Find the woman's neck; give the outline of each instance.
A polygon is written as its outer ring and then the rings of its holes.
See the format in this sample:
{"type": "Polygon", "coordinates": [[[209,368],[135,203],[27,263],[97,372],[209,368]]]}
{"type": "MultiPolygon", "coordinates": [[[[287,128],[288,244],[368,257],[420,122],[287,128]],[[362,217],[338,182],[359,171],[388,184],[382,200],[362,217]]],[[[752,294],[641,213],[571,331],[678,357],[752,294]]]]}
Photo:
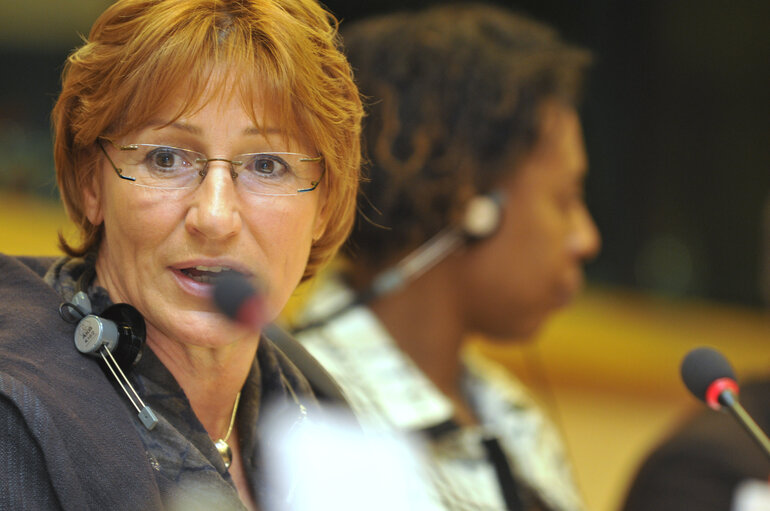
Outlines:
{"type": "Polygon", "coordinates": [[[241,390],[249,374],[257,349],[258,337],[245,339],[217,348],[212,348],[193,346],[173,341],[156,332],[148,325],[147,345],[173,376],[184,392],[196,416],[214,441],[225,436],[228,429],[236,396],[241,390]]]}
{"type": "Polygon", "coordinates": [[[240,447],[240,433],[237,423],[235,407],[242,389],[250,372],[257,350],[259,337],[246,338],[216,349],[193,346],[170,341],[148,326],[147,344],[172,375],[183,390],[196,416],[207,432],[212,441],[225,440],[231,450],[231,465],[228,469],[244,506],[251,511],[258,508],[243,463],[240,447]]]}
{"type": "Polygon", "coordinates": [[[461,364],[460,353],[465,336],[465,327],[457,288],[455,279],[450,278],[451,262],[445,261],[403,289],[380,298],[371,304],[372,309],[401,349],[414,361],[419,368],[455,405],[457,420],[464,423],[471,423],[475,420],[460,391],[461,364]]]}

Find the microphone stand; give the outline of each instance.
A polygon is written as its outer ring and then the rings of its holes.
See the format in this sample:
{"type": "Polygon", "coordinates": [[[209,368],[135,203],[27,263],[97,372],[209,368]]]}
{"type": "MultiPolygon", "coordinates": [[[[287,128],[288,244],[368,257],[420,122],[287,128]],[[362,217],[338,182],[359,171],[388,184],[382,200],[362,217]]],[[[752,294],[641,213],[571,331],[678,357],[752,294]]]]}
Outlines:
{"type": "Polygon", "coordinates": [[[728,409],[749,434],[759,445],[770,460],[770,440],[739,402],[734,393],[728,389],[722,392],[718,398],[720,403],[728,409]]]}

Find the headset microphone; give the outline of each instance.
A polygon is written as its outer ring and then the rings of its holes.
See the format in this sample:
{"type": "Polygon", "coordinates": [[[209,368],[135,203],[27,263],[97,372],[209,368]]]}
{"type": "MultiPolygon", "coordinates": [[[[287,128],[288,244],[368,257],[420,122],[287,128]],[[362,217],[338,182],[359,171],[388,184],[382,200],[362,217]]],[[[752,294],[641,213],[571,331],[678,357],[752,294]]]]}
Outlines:
{"type": "Polygon", "coordinates": [[[739,389],[731,366],[721,353],[711,348],[705,347],[700,347],[689,352],[682,361],[681,368],[681,376],[687,388],[699,399],[715,410],[719,410],[726,407],[736,419],[760,446],[767,456],[770,457],[770,441],[766,435],[741,405],[738,400],[739,389]]]}
{"type": "Polygon", "coordinates": [[[350,301],[322,318],[291,328],[294,334],[321,326],[356,306],[365,304],[379,297],[398,290],[410,282],[418,278],[456,250],[467,243],[482,240],[490,237],[496,233],[502,223],[504,196],[503,191],[497,190],[486,194],[477,195],[470,199],[466,205],[462,220],[459,225],[447,227],[436,234],[393,266],[379,273],[366,290],[360,292],[350,301]]]}
{"type": "Polygon", "coordinates": [[[455,250],[467,242],[481,240],[492,236],[497,230],[501,222],[503,194],[498,191],[483,195],[478,195],[472,198],[466,206],[462,221],[459,226],[444,229],[408,255],[393,267],[380,273],[359,301],[363,303],[375,298],[399,289],[407,283],[416,279],[438,263],[455,250]]]}
{"type": "Polygon", "coordinates": [[[139,419],[148,430],[152,430],[158,423],[158,419],[150,407],[144,403],[125,375],[124,368],[126,372],[139,361],[146,332],[145,322],[140,313],[131,305],[123,303],[110,306],[100,315],[92,314],[91,304],[86,294],[79,290],[70,302],[61,303],[60,314],[66,321],[72,322],[77,321],[74,337],[75,346],[81,353],[101,358],[138,413],[139,419]],[[76,318],[72,314],[74,310],[80,317],[76,318]]]}

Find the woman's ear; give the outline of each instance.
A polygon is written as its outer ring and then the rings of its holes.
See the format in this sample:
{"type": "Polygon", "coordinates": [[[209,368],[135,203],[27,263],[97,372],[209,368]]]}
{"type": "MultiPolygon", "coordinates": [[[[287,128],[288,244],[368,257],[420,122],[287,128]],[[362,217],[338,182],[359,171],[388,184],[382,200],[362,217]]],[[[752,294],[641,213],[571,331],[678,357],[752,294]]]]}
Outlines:
{"type": "Polygon", "coordinates": [[[317,242],[323,235],[326,229],[329,220],[328,215],[329,217],[327,194],[324,193],[319,203],[312,231],[312,237],[313,243],[317,242]]]}
{"type": "Polygon", "coordinates": [[[84,212],[89,221],[92,225],[97,226],[102,223],[104,218],[102,204],[102,200],[101,177],[102,173],[97,170],[92,175],[83,190],[83,194],[84,212]]]}

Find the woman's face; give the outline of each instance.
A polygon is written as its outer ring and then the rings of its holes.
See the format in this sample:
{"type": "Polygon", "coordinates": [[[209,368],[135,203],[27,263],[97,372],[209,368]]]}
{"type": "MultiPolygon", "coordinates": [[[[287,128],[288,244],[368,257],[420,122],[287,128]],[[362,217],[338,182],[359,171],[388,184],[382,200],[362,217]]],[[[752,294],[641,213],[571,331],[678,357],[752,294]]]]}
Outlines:
{"type": "Polygon", "coordinates": [[[570,301],[582,286],[582,263],[596,255],[600,247],[599,233],[583,200],[583,181],[588,166],[578,115],[573,109],[550,103],[543,109],[542,128],[537,144],[509,179],[500,186],[506,197],[500,230],[491,238],[473,246],[460,260],[469,322],[473,329],[495,337],[505,338],[530,336],[550,314],[570,301]]]}
{"type": "MultiPolygon", "coordinates": [[[[158,333],[177,341],[201,346],[218,347],[246,334],[216,312],[211,300],[212,284],[206,279],[220,269],[236,270],[246,275],[264,291],[267,319],[272,319],[279,313],[303,275],[313,238],[320,237],[324,227],[323,208],[325,190],[322,185],[314,191],[291,196],[270,197],[244,193],[232,176],[230,162],[209,161],[207,174],[196,188],[174,191],[143,188],[118,177],[105,157],[93,187],[84,193],[88,219],[96,225],[104,224],[104,236],[97,262],[98,283],[108,290],[113,301],[130,303],[142,313],[148,325],[148,336],[158,333]]],[[[159,144],[198,151],[207,157],[229,159],[238,154],[261,152],[293,152],[315,156],[316,150],[301,140],[283,138],[272,112],[257,111],[256,119],[265,119],[265,126],[258,128],[244,109],[237,93],[227,96],[210,98],[202,108],[167,125],[179,107],[173,101],[149,123],[116,142],[120,144],[159,144]]],[[[104,144],[111,157],[121,159],[121,151],[104,144]]],[[[185,96],[183,90],[174,96],[180,100],[185,96]]]]}

